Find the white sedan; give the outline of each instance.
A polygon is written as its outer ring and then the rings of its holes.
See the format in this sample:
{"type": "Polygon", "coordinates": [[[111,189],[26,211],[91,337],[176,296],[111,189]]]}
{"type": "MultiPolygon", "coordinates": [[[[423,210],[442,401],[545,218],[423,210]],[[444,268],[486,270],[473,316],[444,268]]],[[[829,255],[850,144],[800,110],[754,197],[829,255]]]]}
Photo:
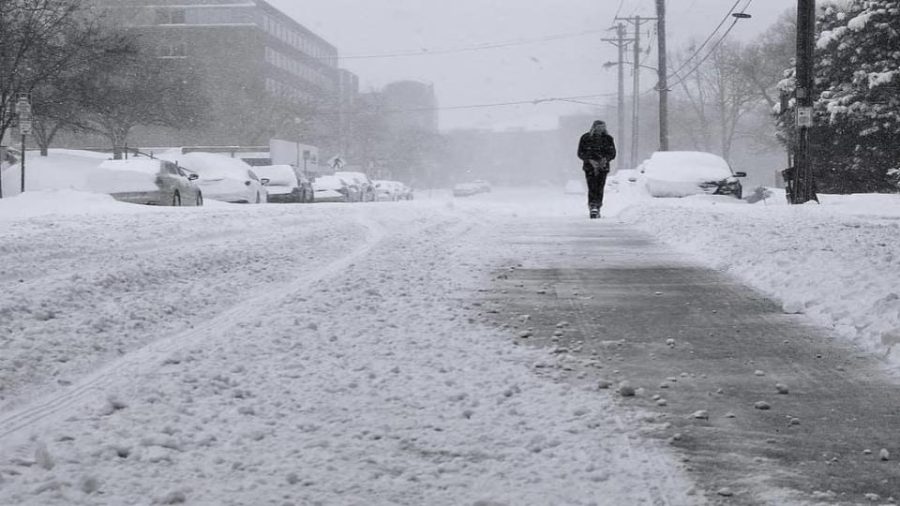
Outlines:
{"type": "Polygon", "coordinates": [[[200,176],[197,182],[202,189],[205,197],[226,202],[237,203],[265,203],[268,199],[268,193],[265,186],[266,180],[262,180],[256,175],[251,166],[239,159],[219,154],[194,152],[179,156],[179,160],[184,169],[200,176]]]}

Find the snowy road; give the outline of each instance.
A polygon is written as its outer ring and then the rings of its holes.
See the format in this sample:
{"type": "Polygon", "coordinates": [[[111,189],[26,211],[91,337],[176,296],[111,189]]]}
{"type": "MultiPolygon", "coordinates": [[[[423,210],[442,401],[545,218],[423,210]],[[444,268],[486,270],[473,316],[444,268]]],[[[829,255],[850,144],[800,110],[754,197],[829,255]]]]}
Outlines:
{"type": "Polygon", "coordinates": [[[410,203],[350,206],[233,206],[198,209],[148,209],[98,202],[104,213],[0,220],[2,258],[0,308],[0,504],[608,504],[687,504],[703,502],[672,456],[659,443],[639,438],[633,413],[620,413],[607,393],[556,381],[539,371],[552,360],[545,351],[511,347],[509,333],[492,328],[493,314],[478,298],[497,270],[513,267],[496,232],[542,208],[527,198],[511,206],[437,199],[410,203]]]}

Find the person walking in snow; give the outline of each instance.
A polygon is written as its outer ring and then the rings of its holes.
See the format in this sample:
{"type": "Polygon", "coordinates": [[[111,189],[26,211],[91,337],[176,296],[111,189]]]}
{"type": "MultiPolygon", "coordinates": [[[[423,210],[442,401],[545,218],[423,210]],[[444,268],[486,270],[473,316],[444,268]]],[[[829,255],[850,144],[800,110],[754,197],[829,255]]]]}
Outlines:
{"type": "Polygon", "coordinates": [[[607,177],[610,170],[610,161],[616,158],[616,149],[613,137],[608,132],[604,121],[598,120],[593,123],[591,130],[581,137],[578,148],[578,156],[583,162],[583,168],[586,178],[588,189],[588,204],[591,219],[600,218],[600,209],[603,203],[604,191],[607,177]]]}

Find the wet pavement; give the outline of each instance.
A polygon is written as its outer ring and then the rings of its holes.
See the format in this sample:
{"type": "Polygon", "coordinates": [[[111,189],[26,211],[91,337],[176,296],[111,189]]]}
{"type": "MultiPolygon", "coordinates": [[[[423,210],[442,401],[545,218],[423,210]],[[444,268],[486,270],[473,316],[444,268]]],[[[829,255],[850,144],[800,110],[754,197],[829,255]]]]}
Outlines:
{"type": "Polygon", "coordinates": [[[493,290],[485,296],[518,343],[561,348],[595,365],[579,375],[584,382],[612,381],[611,393],[625,379],[640,391],[632,398],[619,397],[624,408],[649,411],[647,437],[659,438],[677,452],[713,504],[794,504],[798,503],[881,504],[900,500],[900,387],[878,357],[855,348],[800,315],[785,315],[779,305],[722,273],[703,268],[643,234],[612,222],[576,222],[559,219],[520,221],[500,239],[508,245],[513,268],[498,274],[493,290]],[[524,327],[534,330],[527,340],[515,335],[524,327]],[[888,460],[882,460],[881,449],[889,450],[888,460]]]}

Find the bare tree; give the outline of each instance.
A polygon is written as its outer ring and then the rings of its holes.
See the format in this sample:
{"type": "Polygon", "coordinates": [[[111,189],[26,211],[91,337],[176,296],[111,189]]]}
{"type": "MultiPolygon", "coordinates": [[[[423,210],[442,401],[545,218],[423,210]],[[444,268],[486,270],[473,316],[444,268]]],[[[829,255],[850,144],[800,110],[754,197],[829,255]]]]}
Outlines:
{"type": "Polygon", "coordinates": [[[778,83],[782,80],[784,70],[792,66],[793,59],[796,53],[796,9],[786,11],[766,32],[755,41],[744,48],[735,68],[740,74],[742,78],[747,80],[758,94],[760,98],[764,100],[771,110],[779,101],[778,83]]]}
{"type": "Polygon", "coordinates": [[[136,126],[160,126],[187,130],[196,128],[208,120],[208,101],[188,60],[161,59],[142,50],[138,45],[122,46],[110,50],[100,66],[77,82],[79,105],[83,112],[79,117],[84,127],[107,138],[110,142],[115,158],[120,158],[127,145],[128,135],[136,126]]]}
{"type": "Polygon", "coordinates": [[[0,139],[11,126],[14,120],[13,107],[19,95],[33,93],[35,89],[52,81],[67,71],[82,64],[88,49],[94,46],[99,28],[99,16],[84,2],[77,0],[0,0],[0,139]]]}
{"type": "Polygon", "coordinates": [[[682,122],[682,130],[688,132],[695,146],[707,151],[714,151],[711,130],[716,132],[717,149],[724,158],[728,159],[742,119],[759,105],[760,97],[753,84],[741,76],[737,69],[742,65],[743,47],[738,43],[726,43],[717,44],[709,54],[704,56],[696,63],[689,63],[684,75],[677,79],[681,99],[687,104],[680,109],[691,114],[677,118],[676,122],[682,122]]]}

